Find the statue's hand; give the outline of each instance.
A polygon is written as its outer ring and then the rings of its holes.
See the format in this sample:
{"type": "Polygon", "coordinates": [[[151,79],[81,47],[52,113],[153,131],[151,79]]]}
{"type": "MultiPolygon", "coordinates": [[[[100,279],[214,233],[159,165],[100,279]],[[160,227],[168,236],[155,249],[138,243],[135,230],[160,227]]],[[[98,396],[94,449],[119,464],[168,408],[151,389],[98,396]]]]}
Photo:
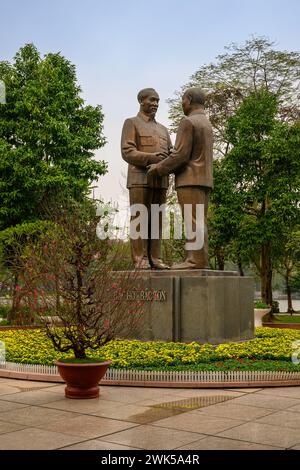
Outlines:
{"type": "Polygon", "coordinates": [[[151,164],[159,163],[161,161],[165,159],[168,155],[162,152],[156,152],[149,159],[151,164]]]}
{"type": "Polygon", "coordinates": [[[157,166],[156,164],[152,164],[147,166],[147,175],[150,176],[156,176],[158,174],[157,171],[157,166]]]}

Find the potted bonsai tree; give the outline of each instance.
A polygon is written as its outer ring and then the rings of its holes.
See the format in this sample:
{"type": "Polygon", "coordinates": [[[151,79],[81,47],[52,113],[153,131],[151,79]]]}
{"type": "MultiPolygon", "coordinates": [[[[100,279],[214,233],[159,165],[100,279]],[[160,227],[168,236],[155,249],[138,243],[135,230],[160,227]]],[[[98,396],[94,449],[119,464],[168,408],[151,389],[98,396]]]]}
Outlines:
{"type": "Polygon", "coordinates": [[[135,271],[114,272],[115,261],[121,259],[124,243],[108,240],[99,240],[96,235],[96,229],[99,222],[93,203],[83,203],[61,211],[53,217],[53,226],[47,229],[46,233],[32,246],[27,247],[23,256],[22,278],[20,291],[21,305],[25,305],[39,317],[56,350],[62,353],[72,353],[72,357],[56,361],[59,372],[66,383],[65,394],[67,398],[94,398],[99,396],[99,382],[105,374],[110,363],[99,358],[99,351],[104,344],[118,336],[125,337],[131,334],[140,321],[142,313],[142,303],[128,301],[126,294],[129,289],[139,289],[142,280],[135,271]]]}

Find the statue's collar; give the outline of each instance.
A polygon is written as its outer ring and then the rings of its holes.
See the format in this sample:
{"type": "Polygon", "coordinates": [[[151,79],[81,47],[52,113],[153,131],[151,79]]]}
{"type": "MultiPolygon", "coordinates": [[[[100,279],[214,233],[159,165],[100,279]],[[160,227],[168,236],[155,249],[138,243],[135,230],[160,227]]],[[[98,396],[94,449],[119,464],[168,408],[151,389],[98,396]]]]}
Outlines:
{"type": "Polygon", "coordinates": [[[137,115],[138,117],[142,119],[146,122],[153,122],[157,123],[156,122],[155,118],[152,119],[152,118],[144,113],[145,112],[139,111],[137,115]]]}
{"type": "Polygon", "coordinates": [[[193,110],[188,116],[190,116],[198,114],[205,114],[205,111],[202,109],[195,109],[197,110],[193,110]]]}

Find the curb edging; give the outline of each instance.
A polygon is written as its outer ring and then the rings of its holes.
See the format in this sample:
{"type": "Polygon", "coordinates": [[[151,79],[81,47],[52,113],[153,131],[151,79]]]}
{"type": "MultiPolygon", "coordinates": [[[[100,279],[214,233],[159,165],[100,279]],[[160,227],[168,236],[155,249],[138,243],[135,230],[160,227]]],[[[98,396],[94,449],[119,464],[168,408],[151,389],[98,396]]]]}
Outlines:
{"type": "MultiPolygon", "coordinates": [[[[300,386],[300,379],[275,380],[263,381],[265,380],[242,381],[210,382],[196,382],[162,381],[152,380],[154,381],[144,380],[105,380],[105,378],[101,380],[101,385],[106,386],[121,386],[171,388],[249,388],[295,386],[300,386]]],[[[6,378],[23,380],[36,381],[55,383],[64,383],[63,379],[57,374],[27,373],[29,372],[13,371],[4,369],[0,369],[0,378],[6,378]]]]}

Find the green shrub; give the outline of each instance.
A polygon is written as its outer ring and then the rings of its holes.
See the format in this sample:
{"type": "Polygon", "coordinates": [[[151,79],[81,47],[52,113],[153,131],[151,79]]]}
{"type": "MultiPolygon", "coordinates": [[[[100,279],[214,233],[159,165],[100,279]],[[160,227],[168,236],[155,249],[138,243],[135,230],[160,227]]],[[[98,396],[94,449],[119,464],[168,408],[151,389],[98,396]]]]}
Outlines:
{"type": "Polygon", "coordinates": [[[280,313],[279,302],[274,300],[272,303],[272,313],[280,313]]]}
{"type": "Polygon", "coordinates": [[[256,300],[254,303],[254,308],[259,309],[267,309],[271,307],[265,303],[264,302],[260,300],[256,300]]]}
{"type": "Polygon", "coordinates": [[[8,305],[0,305],[0,317],[5,318],[7,318],[8,315],[11,309],[12,308],[8,305]]]}

